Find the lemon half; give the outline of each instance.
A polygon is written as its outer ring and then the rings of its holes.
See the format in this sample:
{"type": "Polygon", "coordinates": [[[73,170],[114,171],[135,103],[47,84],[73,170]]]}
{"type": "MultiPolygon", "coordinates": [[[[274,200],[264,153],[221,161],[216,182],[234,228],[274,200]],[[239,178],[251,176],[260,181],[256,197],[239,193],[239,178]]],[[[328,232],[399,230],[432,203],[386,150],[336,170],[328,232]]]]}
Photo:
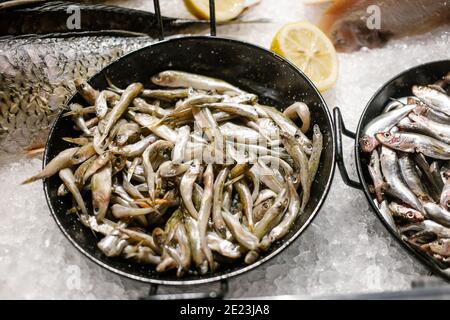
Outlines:
{"type": "MultiPolygon", "coordinates": [[[[241,14],[245,8],[245,0],[220,0],[215,2],[215,13],[217,21],[226,21],[231,20],[235,18],[241,14]]],[[[189,11],[199,19],[210,19],[209,10],[209,0],[184,0],[185,3],[189,11]]]]}
{"type": "Polygon", "coordinates": [[[272,42],[271,49],[275,52],[289,60],[302,70],[314,83],[321,92],[326,91],[337,79],[339,66],[336,52],[332,43],[329,39],[319,28],[308,22],[296,22],[284,25],[276,34],[272,42]]]}

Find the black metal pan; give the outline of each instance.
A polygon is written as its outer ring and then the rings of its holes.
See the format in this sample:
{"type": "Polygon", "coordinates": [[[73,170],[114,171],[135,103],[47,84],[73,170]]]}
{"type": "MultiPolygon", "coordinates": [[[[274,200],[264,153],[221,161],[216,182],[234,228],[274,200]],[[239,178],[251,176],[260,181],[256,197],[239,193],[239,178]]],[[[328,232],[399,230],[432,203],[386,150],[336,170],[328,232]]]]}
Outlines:
{"type": "Polygon", "coordinates": [[[423,253],[416,250],[401,239],[401,236],[385,220],[372,200],[373,197],[369,190],[369,184],[371,180],[368,170],[369,157],[361,151],[358,141],[362,135],[364,127],[374,118],[380,114],[390,98],[398,98],[411,95],[411,89],[413,85],[424,85],[432,83],[440,79],[450,71],[450,60],[443,60],[420,65],[407,70],[396,76],[381,87],[374,95],[365,108],[360,118],[356,133],[352,132],[345,127],[340,111],[337,107],[333,110],[336,140],[336,156],[337,162],[342,178],[347,185],[357,189],[363,190],[370,205],[373,210],[391,234],[409,253],[420,261],[433,272],[450,281],[450,273],[444,270],[428,256],[423,253]],[[359,181],[352,180],[347,173],[344,163],[342,149],[342,134],[355,140],[354,152],[355,152],[356,165],[359,181]]]}
{"type": "MultiPolygon", "coordinates": [[[[204,275],[189,275],[178,279],[174,273],[156,273],[154,268],[118,258],[107,258],[96,247],[98,240],[89,229],[83,226],[76,216],[65,213],[71,206],[70,198],[58,198],[56,192],[60,182],[57,176],[44,180],[44,189],[49,208],[56,222],[64,234],[74,246],[90,259],[105,268],[119,275],[155,285],[192,285],[224,280],[258,267],[282,251],[298,237],[316,216],[328,193],[333,177],[335,165],[335,151],[331,115],[320,93],[306,76],[292,64],[270,51],[248,43],[223,38],[204,36],[194,36],[166,40],[133,52],[117,60],[89,80],[90,84],[99,90],[107,87],[106,76],[119,87],[124,87],[133,82],[141,82],[147,87],[152,87],[149,77],[163,70],[172,69],[185,71],[223,79],[243,89],[258,95],[263,103],[275,105],[282,109],[299,100],[309,104],[312,122],[319,125],[324,136],[324,148],[318,173],[312,187],[312,195],[304,214],[298,219],[287,236],[283,240],[276,243],[254,263],[250,265],[239,263],[220,268],[216,273],[204,275]]],[[[60,138],[74,135],[73,125],[68,117],[64,117],[59,114],[50,132],[44,155],[44,165],[60,152],[71,146],[60,138]]],[[[75,94],[68,103],[81,102],[80,94],[75,94]]]]}

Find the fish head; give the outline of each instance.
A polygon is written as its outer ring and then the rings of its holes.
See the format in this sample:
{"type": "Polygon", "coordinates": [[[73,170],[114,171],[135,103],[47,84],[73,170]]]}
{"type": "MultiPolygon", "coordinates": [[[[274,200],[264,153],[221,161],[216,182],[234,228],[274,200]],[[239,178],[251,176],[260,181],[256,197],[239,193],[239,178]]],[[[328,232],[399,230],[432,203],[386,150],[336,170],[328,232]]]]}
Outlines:
{"type": "Polygon", "coordinates": [[[126,155],[120,154],[115,154],[115,155],[111,157],[111,161],[114,172],[120,172],[126,166],[126,162],[127,158],[126,155]]]}
{"type": "Polygon", "coordinates": [[[410,113],[408,116],[410,120],[411,120],[415,123],[426,123],[427,118],[421,115],[419,115],[414,113],[410,113]]]}
{"type": "Polygon", "coordinates": [[[374,137],[369,135],[365,135],[361,138],[360,139],[360,147],[363,152],[368,153],[372,152],[379,144],[379,141],[374,137]]]}
{"type": "Polygon", "coordinates": [[[329,34],[337,51],[346,52],[350,52],[358,50],[364,47],[371,48],[378,48],[383,46],[389,39],[390,33],[377,29],[369,29],[365,20],[361,19],[354,19],[350,20],[345,20],[333,25],[329,34]]]}
{"type": "Polygon", "coordinates": [[[415,223],[424,221],[425,218],[423,214],[420,212],[416,210],[408,208],[407,208],[402,212],[405,219],[406,220],[410,222],[415,223]]]}
{"type": "Polygon", "coordinates": [[[261,220],[264,216],[267,211],[271,208],[274,203],[274,198],[270,198],[266,200],[254,207],[254,212],[253,212],[256,222],[261,220]]]}
{"type": "Polygon", "coordinates": [[[196,159],[190,164],[189,169],[189,171],[193,174],[200,174],[200,173],[202,169],[201,162],[196,159]]]}
{"type": "Polygon", "coordinates": [[[175,77],[173,73],[168,71],[164,71],[162,72],[161,72],[156,75],[152,76],[151,80],[154,84],[161,85],[167,85],[171,83],[175,80],[175,77]]]}
{"type": "Polygon", "coordinates": [[[399,134],[387,131],[385,132],[380,132],[376,134],[375,135],[376,139],[381,143],[388,146],[393,147],[397,146],[400,144],[401,140],[401,138],[399,134]]]}

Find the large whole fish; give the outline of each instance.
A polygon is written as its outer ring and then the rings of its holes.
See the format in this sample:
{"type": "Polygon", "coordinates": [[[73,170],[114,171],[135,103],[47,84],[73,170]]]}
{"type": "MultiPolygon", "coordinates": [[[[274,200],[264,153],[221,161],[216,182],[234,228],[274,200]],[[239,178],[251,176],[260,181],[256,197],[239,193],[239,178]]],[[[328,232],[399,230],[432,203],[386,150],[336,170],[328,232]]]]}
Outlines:
{"type": "MultiPolygon", "coordinates": [[[[0,151],[15,152],[26,147],[41,147],[46,138],[49,126],[57,113],[65,104],[68,98],[75,90],[74,80],[79,79],[80,83],[94,75],[107,65],[125,54],[153,43],[160,36],[156,18],[153,13],[107,5],[62,1],[16,0],[0,4],[0,151]],[[74,4],[80,11],[80,29],[69,29],[67,22],[73,11],[69,10],[74,4]]],[[[180,34],[199,34],[209,29],[209,21],[178,19],[162,17],[165,37],[180,34]]]]}
{"type": "Polygon", "coordinates": [[[81,36],[77,37],[44,38],[34,37],[0,40],[0,149],[9,152],[14,152],[24,147],[44,142],[50,125],[58,112],[64,105],[68,98],[75,90],[74,79],[86,80],[114,60],[127,53],[150,44],[155,41],[148,37],[81,36]]]}
{"type": "Polygon", "coordinates": [[[331,6],[326,11],[321,19],[320,26],[330,38],[339,51],[353,51],[365,47],[374,48],[383,46],[389,40],[393,38],[398,38],[409,35],[425,33],[439,26],[450,22],[450,1],[444,0],[335,0],[331,6]],[[379,15],[379,29],[376,21],[379,15]]]}

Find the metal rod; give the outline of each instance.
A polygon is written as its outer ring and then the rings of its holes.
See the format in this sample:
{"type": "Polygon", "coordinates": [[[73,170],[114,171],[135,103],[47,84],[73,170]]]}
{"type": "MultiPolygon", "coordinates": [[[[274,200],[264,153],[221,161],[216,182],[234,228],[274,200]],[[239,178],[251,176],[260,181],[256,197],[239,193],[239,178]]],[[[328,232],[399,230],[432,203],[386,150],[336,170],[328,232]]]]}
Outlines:
{"type": "Polygon", "coordinates": [[[163,40],[164,38],[163,22],[162,19],[160,8],[159,0],[153,0],[155,13],[156,16],[159,33],[159,40],[163,40]]]}
{"type": "Polygon", "coordinates": [[[216,26],[215,7],[215,0],[209,0],[210,14],[210,32],[211,36],[216,36],[216,26]]]}

